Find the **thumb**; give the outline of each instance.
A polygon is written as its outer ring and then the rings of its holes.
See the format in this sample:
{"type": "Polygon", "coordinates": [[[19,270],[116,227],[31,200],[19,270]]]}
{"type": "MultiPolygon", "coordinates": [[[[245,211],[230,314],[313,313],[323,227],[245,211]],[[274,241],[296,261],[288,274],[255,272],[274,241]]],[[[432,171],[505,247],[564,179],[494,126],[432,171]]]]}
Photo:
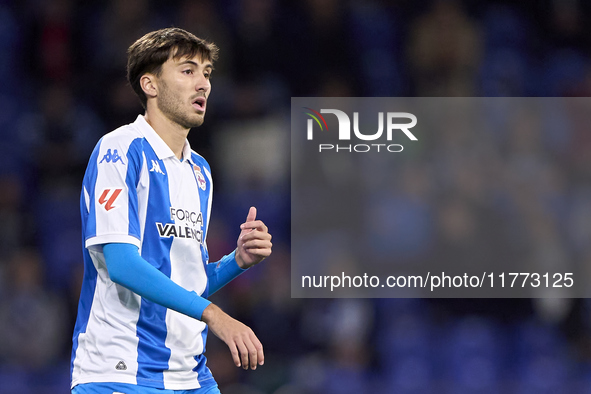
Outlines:
{"type": "Polygon", "coordinates": [[[250,207],[246,220],[246,222],[253,221],[257,218],[256,217],[257,211],[255,207],[250,207]]]}

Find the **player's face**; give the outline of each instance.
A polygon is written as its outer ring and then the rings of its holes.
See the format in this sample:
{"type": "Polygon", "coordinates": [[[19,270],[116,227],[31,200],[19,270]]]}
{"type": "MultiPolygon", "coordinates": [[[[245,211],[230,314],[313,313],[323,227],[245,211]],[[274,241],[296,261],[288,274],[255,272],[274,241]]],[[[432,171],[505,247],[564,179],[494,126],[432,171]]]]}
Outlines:
{"type": "Polygon", "coordinates": [[[159,86],[157,104],[161,112],[172,121],[187,129],[200,126],[203,122],[206,109],[207,99],[211,90],[210,76],[213,68],[212,63],[197,56],[193,58],[169,59],[163,64],[161,73],[158,78],[159,86]]]}

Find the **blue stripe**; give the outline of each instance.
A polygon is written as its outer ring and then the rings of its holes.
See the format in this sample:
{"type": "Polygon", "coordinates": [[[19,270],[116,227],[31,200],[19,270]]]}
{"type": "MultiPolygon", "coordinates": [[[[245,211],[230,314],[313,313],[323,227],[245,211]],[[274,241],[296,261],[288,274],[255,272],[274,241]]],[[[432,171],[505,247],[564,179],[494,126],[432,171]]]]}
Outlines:
{"type": "Polygon", "coordinates": [[[198,365],[192,370],[198,374],[198,382],[203,386],[202,382],[214,378],[210,370],[207,366],[206,362],[206,358],[204,354],[205,350],[205,342],[208,330],[208,327],[206,326],[201,335],[203,340],[204,348],[203,353],[194,357],[198,365]]]}
{"type": "MultiPolygon", "coordinates": [[[[138,369],[137,382],[151,387],[164,388],[163,371],[168,369],[168,364],[171,352],[165,345],[167,335],[166,318],[167,308],[142,298],[142,302],[137,327],[137,335],[139,339],[138,350],[138,369]]],[[[149,172],[150,180],[150,193],[146,218],[146,227],[144,231],[144,240],[156,240],[156,242],[143,242],[141,254],[143,258],[170,278],[171,273],[170,254],[173,238],[161,238],[154,223],[171,223],[169,207],[171,206],[169,192],[168,177],[155,172],[149,172]]],[[[163,169],[163,163],[159,160],[151,147],[147,143],[144,147],[147,161],[157,160],[163,169]]]]}
{"type": "MultiPolygon", "coordinates": [[[[82,223],[83,241],[90,238],[96,236],[96,214],[94,200],[95,202],[95,195],[96,181],[98,174],[98,169],[97,162],[101,144],[102,142],[102,138],[97,144],[89,160],[89,161],[83,182],[83,188],[81,196],[81,211],[82,223]],[[85,188],[89,195],[89,212],[87,213],[84,194],[84,190],[85,188]]],[[[83,249],[85,244],[85,242],[83,242],[83,249]]]]}
{"type": "Polygon", "coordinates": [[[86,332],[97,282],[97,272],[93,264],[87,249],[84,248],[83,258],[84,260],[84,275],[78,307],[78,312],[73,335],[73,344],[71,357],[70,376],[72,377],[74,362],[78,345],[78,341],[79,335],[86,332]]]}
{"type": "Polygon", "coordinates": [[[126,179],[126,183],[128,190],[128,225],[129,223],[128,231],[129,235],[135,236],[136,238],[141,239],[140,235],[140,225],[138,209],[137,187],[139,183],[140,175],[139,177],[143,163],[142,147],[144,139],[142,138],[137,138],[131,142],[127,152],[127,161],[128,165],[126,179]]]}
{"type": "MultiPolygon", "coordinates": [[[[203,242],[200,246],[201,253],[203,261],[203,263],[205,267],[205,271],[207,274],[207,265],[209,261],[208,251],[207,250],[203,242]]],[[[207,299],[209,297],[210,293],[210,284],[208,279],[206,282],[206,286],[204,291],[201,295],[202,297],[207,299]]]]}
{"type": "MultiPolygon", "coordinates": [[[[78,341],[79,335],[86,332],[97,282],[97,273],[89,253],[85,246],[85,239],[96,235],[96,220],[94,204],[90,204],[90,212],[87,211],[86,200],[83,187],[80,199],[80,208],[82,224],[82,239],[84,270],[84,275],[78,307],[78,312],[73,335],[73,344],[71,358],[70,373],[72,377],[75,357],[79,342],[78,341]]],[[[100,148],[101,139],[95,148],[89,160],[89,164],[84,177],[83,184],[90,196],[90,201],[94,200],[94,185],[98,174],[97,159],[100,148]]]]}

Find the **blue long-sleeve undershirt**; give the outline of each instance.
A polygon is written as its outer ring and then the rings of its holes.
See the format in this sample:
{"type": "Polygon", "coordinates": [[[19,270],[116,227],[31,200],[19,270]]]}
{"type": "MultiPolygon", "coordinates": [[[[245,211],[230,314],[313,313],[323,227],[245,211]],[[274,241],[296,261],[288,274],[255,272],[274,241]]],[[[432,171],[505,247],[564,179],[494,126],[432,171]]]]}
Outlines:
{"type": "MultiPolygon", "coordinates": [[[[127,288],[144,298],[163,306],[200,320],[205,309],[211,302],[192,291],[188,291],[174,282],[140,256],[137,246],[124,243],[111,243],[103,245],[103,251],[108,272],[112,281],[127,288]]],[[[235,252],[223,257],[219,262],[206,265],[206,272],[209,282],[209,295],[214,293],[237,276],[246,271],[238,266],[235,259],[235,252]]]]}
{"type": "Polygon", "coordinates": [[[235,256],[236,251],[233,252],[225,256],[216,263],[207,264],[206,268],[206,272],[209,282],[209,295],[212,295],[229,282],[247,270],[239,267],[236,261],[235,256]]]}

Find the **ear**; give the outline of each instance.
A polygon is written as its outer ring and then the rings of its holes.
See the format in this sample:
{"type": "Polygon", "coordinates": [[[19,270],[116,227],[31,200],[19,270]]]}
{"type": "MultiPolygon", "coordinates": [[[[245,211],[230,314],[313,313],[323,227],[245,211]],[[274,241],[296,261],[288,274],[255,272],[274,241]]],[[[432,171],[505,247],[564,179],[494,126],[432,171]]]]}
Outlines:
{"type": "Polygon", "coordinates": [[[140,85],[145,94],[147,98],[153,98],[157,96],[157,87],[156,78],[153,74],[147,73],[140,78],[140,85]]]}

